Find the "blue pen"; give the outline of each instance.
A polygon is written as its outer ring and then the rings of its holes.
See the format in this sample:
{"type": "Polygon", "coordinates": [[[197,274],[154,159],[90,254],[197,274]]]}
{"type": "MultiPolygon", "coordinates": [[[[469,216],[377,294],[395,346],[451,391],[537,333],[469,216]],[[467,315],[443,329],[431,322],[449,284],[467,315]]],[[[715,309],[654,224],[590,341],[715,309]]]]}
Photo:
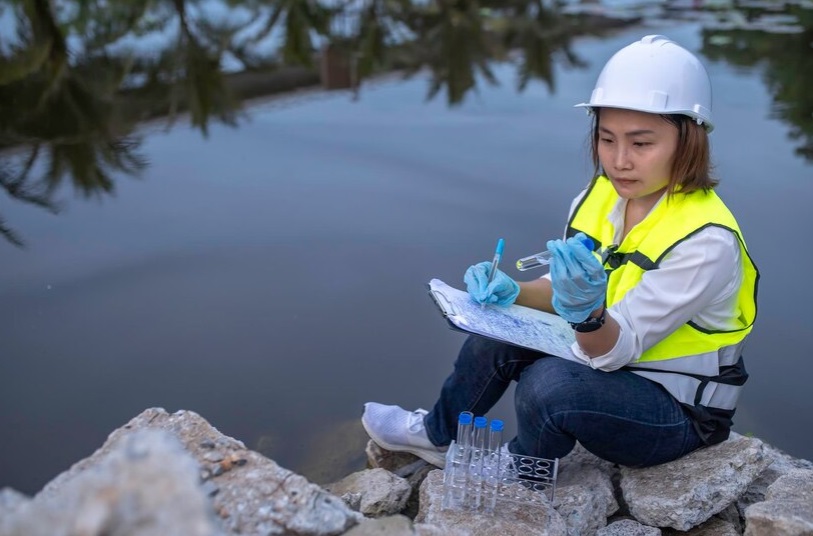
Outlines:
{"type": "MultiPolygon", "coordinates": [[[[490,271],[488,279],[488,284],[491,284],[496,274],[497,268],[502,256],[504,248],[504,239],[500,238],[497,243],[494,256],[492,262],[490,271]]],[[[485,303],[482,303],[480,308],[484,307],[485,303]]]]}

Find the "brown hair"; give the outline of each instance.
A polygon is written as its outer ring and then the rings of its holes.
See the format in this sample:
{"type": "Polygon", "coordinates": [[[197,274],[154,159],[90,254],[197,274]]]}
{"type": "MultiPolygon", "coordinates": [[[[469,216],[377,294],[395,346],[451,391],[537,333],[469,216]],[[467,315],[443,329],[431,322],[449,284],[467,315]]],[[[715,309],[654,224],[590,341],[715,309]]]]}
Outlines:
{"type": "MultiPolygon", "coordinates": [[[[692,118],[681,114],[660,114],[661,118],[678,129],[678,142],[672,165],[670,180],[667,187],[668,197],[678,192],[689,193],[699,190],[711,190],[718,184],[718,180],[714,179],[711,175],[710,149],[707,131],[692,118]]],[[[594,169],[594,181],[602,172],[598,153],[600,108],[594,108],[593,121],[590,143],[592,161],[594,169]]]]}

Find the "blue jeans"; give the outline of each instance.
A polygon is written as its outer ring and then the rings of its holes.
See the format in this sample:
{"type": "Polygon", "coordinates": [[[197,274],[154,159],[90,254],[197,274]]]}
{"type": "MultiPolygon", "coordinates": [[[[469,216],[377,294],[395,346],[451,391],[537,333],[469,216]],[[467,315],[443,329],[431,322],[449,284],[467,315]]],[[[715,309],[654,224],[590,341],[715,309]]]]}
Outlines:
{"type": "Polygon", "coordinates": [[[438,401],[424,420],[430,441],[437,446],[448,445],[456,435],[458,414],[462,411],[470,411],[477,415],[485,415],[502,396],[512,380],[517,381],[515,401],[518,435],[508,443],[512,453],[551,459],[563,457],[571,451],[577,441],[595,455],[610,462],[633,467],[651,466],[676,459],[702,446],[703,442],[695,430],[692,420],[677,401],[657,383],[625,370],[603,372],[578,363],[471,335],[461,349],[452,374],[445,381],[438,401]]]}

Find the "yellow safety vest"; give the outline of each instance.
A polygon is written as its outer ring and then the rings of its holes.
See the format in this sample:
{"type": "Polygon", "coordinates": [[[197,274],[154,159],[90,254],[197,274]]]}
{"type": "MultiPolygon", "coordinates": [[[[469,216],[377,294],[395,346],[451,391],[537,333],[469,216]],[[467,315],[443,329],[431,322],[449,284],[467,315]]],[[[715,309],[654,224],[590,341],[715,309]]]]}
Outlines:
{"type": "Polygon", "coordinates": [[[622,300],[626,293],[636,286],[647,271],[658,269],[661,261],[676,245],[707,227],[715,226],[727,229],[737,237],[741,251],[743,278],[731,327],[726,330],[707,330],[690,321],[644,352],[639,359],[625,368],[659,383],[688,408],[705,429],[702,434],[709,443],[727,438],[737,398],[747,378],[741,356],[743,342],[752,329],[756,314],[756,298],[759,273],[749,254],[736,220],[714,191],[698,191],[687,194],[678,193],[660,203],[630,231],[620,244],[613,244],[615,230],[608,217],[619,198],[610,181],[604,176],[598,176],[572,214],[567,233],[569,237],[583,231],[604,251],[603,262],[608,275],[607,300],[608,307],[622,300]]]}

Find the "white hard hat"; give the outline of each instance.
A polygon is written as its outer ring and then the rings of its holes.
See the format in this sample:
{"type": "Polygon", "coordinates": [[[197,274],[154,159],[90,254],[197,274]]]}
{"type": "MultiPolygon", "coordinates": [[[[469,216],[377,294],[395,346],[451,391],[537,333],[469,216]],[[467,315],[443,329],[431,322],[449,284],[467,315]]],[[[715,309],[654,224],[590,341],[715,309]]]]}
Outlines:
{"type": "Polygon", "coordinates": [[[605,65],[599,76],[589,102],[575,105],[579,107],[607,107],[627,109],[660,114],[683,114],[693,118],[709,132],[713,130],[711,103],[711,86],[708,74],[700,61],[691,53],[663,35],[648,35],[616,52],[605,65]]]}

